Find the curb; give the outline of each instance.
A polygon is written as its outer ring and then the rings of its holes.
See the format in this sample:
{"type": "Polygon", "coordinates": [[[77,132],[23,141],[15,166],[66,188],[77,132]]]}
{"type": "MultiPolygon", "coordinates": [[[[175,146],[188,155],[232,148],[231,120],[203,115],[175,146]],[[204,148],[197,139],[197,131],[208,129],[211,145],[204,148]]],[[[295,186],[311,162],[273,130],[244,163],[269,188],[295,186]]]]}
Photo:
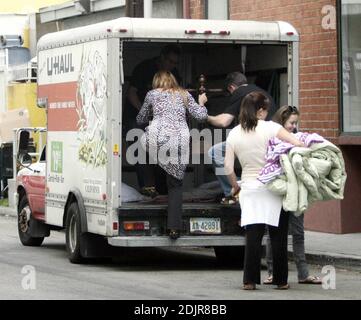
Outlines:
{"type": "Polygon", "coordinates": [[[327,265],[331,265],[337,268],[345,269],[355,271],[361,271],[361,257],[356,256],[339,254],[333,253],[324,252],[322,253],[306,253],[306,258],[310,263],[315,264],[319,264],[323,266],[327,265]]]}
{"type": "Polygon", "coordinates": [[[17,215],[17,213],[15,209],[13,208],[8,207],[0,206],[0,216],[7,216],[16,217],[17,215]]]}
{"type": "MultiPolygon", "coordinates": [[[[330,265],[336,268],[349,270],[352,271],[356,271],[361,272],[361,257],[359,256],[339,254],[335,253],[325,252],[307,252],[306,257],[307,263],[317,265],[323,266],[330,265]]],[[[293,260],[293,252],[289,250],[288,254],[290,260],[293,260]]]]}

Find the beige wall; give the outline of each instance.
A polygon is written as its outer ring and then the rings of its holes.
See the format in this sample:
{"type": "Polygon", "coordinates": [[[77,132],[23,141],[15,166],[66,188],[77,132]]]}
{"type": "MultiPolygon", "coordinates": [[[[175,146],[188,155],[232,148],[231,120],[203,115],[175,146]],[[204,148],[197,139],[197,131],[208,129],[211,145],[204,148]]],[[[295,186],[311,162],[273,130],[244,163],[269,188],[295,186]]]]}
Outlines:
{"type": "Polygon", "coordinates": [[[37,12],[39,8],[46,7],[52,5],[63,3],[68,1],[70,0],[3,0],[1,1],[0,2],[0,13],[30,13],[37,12]]]}

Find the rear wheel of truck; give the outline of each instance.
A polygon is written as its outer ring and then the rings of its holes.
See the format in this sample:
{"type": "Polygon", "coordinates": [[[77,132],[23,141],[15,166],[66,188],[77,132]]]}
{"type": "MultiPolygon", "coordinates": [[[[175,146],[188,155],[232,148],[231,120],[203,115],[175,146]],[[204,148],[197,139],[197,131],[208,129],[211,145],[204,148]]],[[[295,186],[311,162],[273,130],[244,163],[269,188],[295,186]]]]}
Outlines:
{"type": "Polygon", "coordinates": [[[66,248],[68,253],[69,259],[71,263],[81,263],[85,261],[81,254],[81,239],[80,218],[79,209],[77,203],[73,202],[67,209],[66,226],[66,248]]]}
{"type": "Polygon", "coordinates": [[[20,201],[19,205],[18,214],[18,232],[21,243],[25,246],[39,246],[43,243],[44,237],[32,237],[31,234],[31,224],[30,222],[34,219],[32,216],[31,208],[30,208],[28,200],[26,196],[23,196],[20,201]]]}
{"type": "Polygon", "coordinates": [[[244,246],[216,246],[218,247],[214,247],[214,249],[218,264],[222,266],[226,266],[239,267],[243,268],[244,264],[244,260],[245,248],[244,246]]]}

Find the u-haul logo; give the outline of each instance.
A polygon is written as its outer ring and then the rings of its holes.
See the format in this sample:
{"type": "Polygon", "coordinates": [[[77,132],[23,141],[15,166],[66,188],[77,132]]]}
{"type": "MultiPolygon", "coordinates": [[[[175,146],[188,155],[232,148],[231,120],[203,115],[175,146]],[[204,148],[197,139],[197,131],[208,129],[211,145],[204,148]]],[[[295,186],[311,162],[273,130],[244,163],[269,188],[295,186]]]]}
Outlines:
{"type": "MultiPolygon", "coordinates": [[[[97,51],[105,62],[107,61],[107,40],[92,41],[87,43],[58,47],[39,51],[38,62],[38,86],[46,85],[50,85],[63,83],[78,82],[81,70],[84,62],[90,59],[89,52],[97,51]]],[[[50,97],[46,95],[49,100],[50,102],[50,97]]],[[[56,93],[57,97],[60,93],[56,93]]]]}
{"type": "Polygon", "coordinates": [[[74,72],[75,69],[73,63],[73,57],[72,53],[69,53],[65,54],[61,54],[56,56],[48,57],[47,60],[47,75],[50,76],[54,75],[67,73],[74,72]]]}
{"type": "Polygon", "coordinates": [[[83,50],[84,46],[75,46],[63,47],[41,51],[39,52],[38,85],[56,84],[74,82],[78,80],[79,72],[81,66],[81,62],[83,54],[83,50]]]}

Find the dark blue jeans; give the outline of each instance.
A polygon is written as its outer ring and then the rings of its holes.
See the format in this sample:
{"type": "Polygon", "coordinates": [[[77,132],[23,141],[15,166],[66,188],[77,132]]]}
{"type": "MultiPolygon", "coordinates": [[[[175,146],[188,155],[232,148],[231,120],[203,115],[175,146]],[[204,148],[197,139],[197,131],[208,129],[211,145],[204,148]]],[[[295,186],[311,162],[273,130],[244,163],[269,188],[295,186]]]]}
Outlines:
{"type": "MultiPolygon", "coordinates": [[[[297,269],[298,275],[298,280],[302,280],[306,279],[309,275],[309,271],[305,256],[304,233],[304,215],[296,216],[292,213],[290,213],[289,222],[289,227],[292,237],[293,251],[293,255],[297,269]]],[[[272,251],[271,242],[268,236],[267,240],[266,251],[266,255],[267,267],[269,275],[272,275],[273,266],[272,251]]]]}

